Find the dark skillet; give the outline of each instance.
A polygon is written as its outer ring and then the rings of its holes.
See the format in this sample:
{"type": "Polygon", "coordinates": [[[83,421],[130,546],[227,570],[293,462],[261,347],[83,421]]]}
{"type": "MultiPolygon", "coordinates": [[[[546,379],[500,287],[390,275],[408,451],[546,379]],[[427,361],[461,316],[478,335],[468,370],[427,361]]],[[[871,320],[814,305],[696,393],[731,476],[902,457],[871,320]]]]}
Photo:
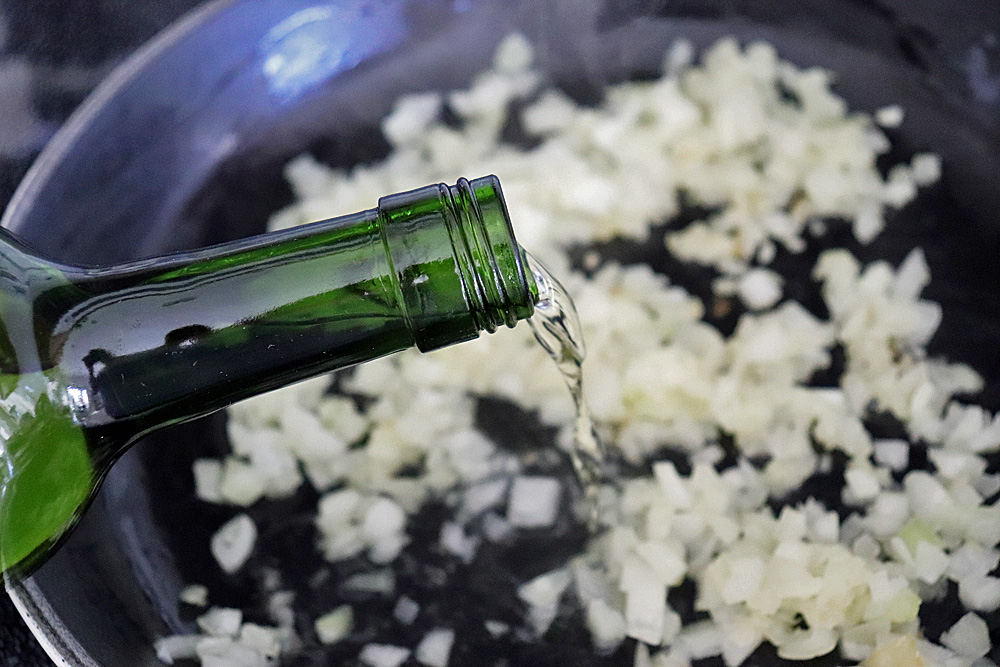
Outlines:
{"type": "MultiPolygon", "coordinates": [[[[406,91],[460,87],[485,66],[501,36],[518,28],[538,47],[540,67],[550,81],[584,102],[598,100],[604,83],[654,75],[671,40],[684,36],[702,47],[725,35],[772,41],[783,57],[803,66],[822,65],[838,72],[837,89],[858,110],[899,102],[908,114],[885,164],[927,149],[944,157],[945,179],[891,219],[887,230],[871,247],[852,247],[863,259],[884,258],[896,264],[913,245],[923,245],[935,279],[924,295],[944,305],[944,320],[930,350],[975,366],[988,382],[979,400],[991,410],[1000,409],[1000,284],[996,268],[1000,237],[1000,9],[994,0],[863,2],[859,0],[816,1],[476,0],[370,2],[345,0],[321,7],[314,38],[332,56],[305,78],[277,81],[263,72],[265,59],[289,47],[281,21],[316,4],[299,0],[213,3],[124,65],[54,141],[15,198],[4,223],[61,261],[101,264],[213,243],[262,231],[268,215],[292,200],[281,165],[304,150],[337,167],[381,158],[388,148],[376,128],[395,98],[406,91]]],[[[177,606],[178,591],[188,581],[208,584],[215,604],[244,604],[264,622],[258,579],[262,566],[275,566],[299,596],[302,634],[309,640],[309,615],[329,610],[328,592],[311,579],[324,565],[309,548],[315,492],[303,490],[291,499],[253,508],[266,543],[242,575],[224,576],[208,553],[208,537],[234,510],[194,501],[190,465],[194,458],[226,452],[223,414],[152,436],[118,462],[104,489],[64,548],[13,594],[64,664],[134,667],[159,664],[151,648],[154,637],[192,630],[194,610],[177,606]]],[[[401,590],[438,606],[432,613],[458,627],[460,636],[451,665],[631,665],[630,644],[611,657],[592,657],[584,631],[560,624],[541,645],[492,645],[482,631],[482,618],[517,618],[518,602],[500,590],[559,562],[585,539],[582,530],[565,522],[552,534],[533,536],[514,549],[484,550],[472,569],[428,554],[443,512],[431,506],[417,517],[415,544],[397,566],[401,590]],[[446,594],[425,590],[438,575],[447,575],[446,594]]],[[[658,240],[647,245],[614,241],[599,248],[604,258],[648,262],[697,294],[707,295],[708,272],[668,261],[658,240]]],[[[516,433],[532,447],[545,448],[550,434],[531,417],[502,404],[483,402],[481,425],[503,445],[516,433]]],[[[414,643],[426,627],[403,633],[389,620],[390,602],[358,602],[375,640],[414,643]]],[[[921,620],[933,639],[962,615],[952,590],[941,602],[924,604],[921,620]]],[[[774,506],[813,495],[837,506],[837,469],[774,506]]],[[[327,652],[311,647],[290,665],[350,664],[352,646],[327,652]]],[[[802,277],[819,246],[802,257],[778,256],[776,269],[802,277]]],[[[820,312],[814,286],[800,279],[791,283],[788,294],[820,312]]],[[[689,619],[694,617],[690,584],[671,591],[671,603],[689,619]]],[[[891,436],[897,425],[875,417],[872,431],[891,436]]],[[[780,664],[767,648],[760,649],[752,664],[780,664]]],[[[929,465],[918,443],[910,456],[915,468],[929,465]]],[[[1000,617],[990,614],[994,645],[1000,645],[1000,617]]],[[[835,233],[827,242],[851,243],[846,233],[835,233]]],[[[990,455],[990,471],[1000,471],[1000,456],[990,455]]],[[[715,322],[723,329],[733,326],[733,315],[715,322]]],[[[814,381],[831,382],[836,369],[814,381]]],[[[813,664],[838,664],[834,656],[813,664]]],[[[511,140],[524,138],[511,126],[511,140]]]]}

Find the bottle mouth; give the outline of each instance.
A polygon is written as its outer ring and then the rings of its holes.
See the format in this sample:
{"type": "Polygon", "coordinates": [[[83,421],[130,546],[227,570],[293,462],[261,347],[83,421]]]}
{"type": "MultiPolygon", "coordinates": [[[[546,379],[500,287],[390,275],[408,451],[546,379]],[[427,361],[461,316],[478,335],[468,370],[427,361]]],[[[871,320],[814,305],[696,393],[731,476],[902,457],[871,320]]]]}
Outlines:
{"type": "Polygon", "coordinates": [[[453,243],[468,301],[481,329],[493,333],[501,324],[512,328],[519,320],[531,317],[538,297],[538,289],[532,274],[528,269],[526,255],[515,239],[513,228],[498,178],[492,175],[470,180],[461,177],[454,186],[447,186],[447,198],[449,211],[457,224],[449,225],[453,243]]]}
{"type": "Polygon", "coordinates": [[[453,186],[439,184],[379,199],[378,221],[389,264],[389,272],[414,342],[422,352],[477,337],[481,331],[494,332],[501,325],[514,326],[517,321],[532,316],[538,296],[538,288],[527,264],[526,254],[517,243],[498,179],[494,175],[472,180],[461,179],[453,186]]]}

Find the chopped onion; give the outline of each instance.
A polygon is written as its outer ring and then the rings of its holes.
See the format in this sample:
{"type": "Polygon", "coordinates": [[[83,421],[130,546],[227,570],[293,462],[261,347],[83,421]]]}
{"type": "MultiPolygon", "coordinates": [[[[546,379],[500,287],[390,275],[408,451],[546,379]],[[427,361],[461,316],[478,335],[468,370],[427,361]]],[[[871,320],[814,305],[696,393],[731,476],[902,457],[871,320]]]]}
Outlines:
{"type": "Polygon", "coordinates": [[[522,585],[518,590],[518,597],[528,605],[529,619],[536,633],[540,636],[545,633],[556,616],[560,600],[572,579],[572,575],[569,569],[561,568],[537,577],[522,585]]]}
{"type": "Polygon", "coordinates": [[[167,664],[173,665],[176,660],[190,659],[197,656],[196,647],[199,642],[203,640],[205,636],[196,634],[194,635],[175,635],[166,637],[156,640],[154,645],[158,659],[167,664]]]}
{"type": "Polygon", "coordinates": [[[338,642],[351,633],[354,622],[353,610],[350,605],[343,605],[317,618],[314,623],[314,629],[321,644],[332,644],[338,642]]]}
{"type": "Polygon", "coordinates": [[[419,613],[420,609],[420,605],[413,600],[405,596],[401,596],[398,600],[393,612],[394,617],[401,623],[405,625],[412,625],[419,613]]]}
{"type": "Polygon", "coordinates": [[[251,518],[244,513],[233,518],[225,524],[213,535],[210,546],[212,553],[222,570],[228,574],[232,574],[239,570],[247,560],[252,552],[257,536],[256,526],[251,518]]]}
{"type": "Polygon", "coordinates": [[[197,622],[200,628],[209,635],[222,637],[226,636],[233,637],[239,632],[242,621],[242,611],[238,609],[213,607],[207,612],[198,618],[197,622]]]}
{"type": "Polygon", "coordinates": [[[369,667],[398,667],[409,658],[411,651],[406,648],[397,646],[381,644],[368,644],[363,647],[358,657],[361,662],[369,667]]]}
{"type": "MultiPolygon", "coordinates": [[[[905,114],[895,104],[868,115],[851,113],[831,88],[832,72],[782,63],[771,45],[719,40],[695,67],[691,43],[678,42],[665,58],[663,79],[610,85],[602,103],[582,108],[560,91],[540,89],[530,44],[519,34],[502,41],[491,67],[463,90],[411,94],[400,99],[381,127],[394,152],[388,160],[334,173],[305,156],[288,165],[300,202],[271,221],[278,227],[364,208],[372,197],[465,173],[500,173],[520,241],[564,277],[578,304],[588,345],[589,404],[601,430],[632,466],[652,465],[654,475],[600,490],[600,517],[610,528],[574,561],[520,587],[530,627],[540,636],[551,626],[572,580],[596,649],[610,651],[627,635],[669,650],[636,649],[638,667],[676,667],[719,654],[729,666],[741,663],[766,639],[786,658],[818,657],[840,642],[844,656],[880,667],[907,661],[947,664],[972,657],[916,639],[920,595],[935,595],[946,577],[957,582],[962,603],[980,612],[1000,605],[994,546],[1000,538],[996,509],[982,503],[1000,487],[980,454],[1000,446],[1000,418],[954,397],[979,391],[984,381],[967,366],[928,358],[925,347],[941,321],[941,306],[919,298],[931,278],[923,251],[914,248],[897,268],[884,261],[864,265],[843,248],[824,251],[814,270],[829,317],[822,319],[782,296],[784,276],[766,267],[782,252],[801,253],[809,234],[822,236],[846,219],[859,242],[871,243],[885,226],[885,215],[941,176],[941,160],[930,154],[878,171],[891,144],[879,127],[898,127],[905,114]],[[586,276],[570,269],[564,249],[610,238],[644,239],[651,221],[668,219],[679,210],[679,193],[713,213],[664,236],[675,258],[712,266],[715,303],[707,305],[645,266],[622,267],[589,252],[586,276]],[[830,473],[839,454],[848,457],[842,501],[858,508],[841,523],[836,512],[814,499],[774,515],[768,505],[817,473],[830,473]],[[665,593],[686,578],[694,581],[705,620],[683,628],[665,593]],[[894,416],[906,431],[905,440],[873,440],[864,423],[871,409],[894,416]],[[726,337],[703,319],[706,306],[723,318],[737,296],[749,310],[726,337]],[[911,442],[927,442],[934,471],[911,471],[901,487],[890,473],[908,469],[911,442]],[[500,141],[511,109],[538,144],[529,152],[500,141]],[[838,387],[814,387],[809,381],[831,366],[833,347],[843,348],[845,370],[838,387]],[[667,444],[694,467],[690,476],[657,457],[667,444]],[[457,129],[441,115],[445,104],[465,125],[457,129]],[[715,469],[735,452],[737,466],[715,469]]],[[[500,396],[555,427],[570,423],[573,411],[557,375],[520,328],[430,355],[401,355],[360,367],[342,386],[365,401],[325,396],[328,381],[314,381],[233,407],[230,458],[195,464],[197,494],[209,501],[244,505],[289,494],[306,478],[324,494],[316,520],[322,554],[333,562],[359,557],[389,565],[407,544],[406,523],[427,500],[444,500],[456,513],[440,530],[440,549],[469,563],[479,547],[473,526],[491,543],[517,539],[517,530],[553,527],[563,499],[559,479],[522,473],[521,462],[475,429],[475,396],[500,396]]],[[[341,589],[389,595],[396,589],[393,571],[388,568],[354,574],[341,589]]],[[[429,632],[413,657],[429,665],[446,664],[455,634],[441,629],[429,632]]],[[[365,664],[391,667],[411,658],[405,647],[370,644],[360,654],[365,664]]],[[[953,644],[982,645],[980,626],[965,618],[946,635],[953,644]]],[[[405,596],[396,603],[395,622],[412,626],[421,609],[405,596]]],[[[226,635],[202,651],[220,661],[237,642],[226,635]]],[[[288,594],[279,612],[285,629],[294,624],[288,594]]],[[[499,637],[511,628],[488,620],[486,629],[499,637]]],[[[237,571],[247,556],[226,561],[237,571]]]]}
{"type": "Polygon", "coordinates": [[[984,620],[973,612],[969,612],[963,616],[948,630],[941,635],[941,644],[953,650],[960,655],[972,658],[978,658],[984,656],[989,652],[991,645],[988,626],[984,620]]]}
{"type": "Polygon", "coordinates": [[[515,479],[511,488],[507,513],[507,518],[513,526],[521,528],[541,528],[551,526],[557,517],[561,490],[561,485],[557,479],[546,477],[529,477],[523,476],[515,479]]]}
{"type": "Polygon", "coordinates": [[[179,596],[180,601],[195,606],[207,607],[208,601],[208,590],[206,586],[198,584],[191,584],[182,589],[179,596]]]}
{"type": "Polygon", "coordinates": [[[450,629],[434,629],[427,633],[418,645],[415,651],[417,661],[429,667],[447,667],[450,655],[455,638],[455,632],[450,629]]]}

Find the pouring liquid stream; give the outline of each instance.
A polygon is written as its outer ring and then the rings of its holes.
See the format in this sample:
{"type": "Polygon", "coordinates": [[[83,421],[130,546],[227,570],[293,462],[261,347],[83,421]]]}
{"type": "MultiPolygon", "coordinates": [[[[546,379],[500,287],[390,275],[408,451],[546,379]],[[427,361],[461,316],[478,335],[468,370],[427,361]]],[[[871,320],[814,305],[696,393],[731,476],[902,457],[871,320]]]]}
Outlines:
{"type": "Polygon", "coordinates": [[[546,350],[555,363],[571,394],[575,406],[574,443],[570,456],[576,477],[584,492],[590,511],[589,521],[592,529],[596,528],[597,492],[605,476],[605,449],[595,431],[585,395],[582,372],[585,349],[578,314],[571,298],[563,286],[535,259],[529,253],[528,264],[539,290],[539,299],[528,322],[538,343],[546,350]]]}

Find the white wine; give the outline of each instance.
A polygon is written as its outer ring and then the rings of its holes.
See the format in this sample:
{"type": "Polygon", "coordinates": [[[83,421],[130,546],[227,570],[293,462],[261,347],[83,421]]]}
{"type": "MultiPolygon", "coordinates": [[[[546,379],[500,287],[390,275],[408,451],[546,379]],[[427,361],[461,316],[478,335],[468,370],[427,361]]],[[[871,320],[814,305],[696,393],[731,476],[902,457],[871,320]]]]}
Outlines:
{"type": "Polygon", "coordinates": [[[604,447],[596,433],[587,403],[582,372],[585,353],[582,328],[576,308],[567,290],[534,258],[527,253],[528,265],[538,289],[538,298],[534,312],[528,321],[536,339],[555,362],[570,391],[575,406],[574,443],[570,455],[576,477],[588,499],[592,499],[604,477],[606,454],[604,447]]]}

